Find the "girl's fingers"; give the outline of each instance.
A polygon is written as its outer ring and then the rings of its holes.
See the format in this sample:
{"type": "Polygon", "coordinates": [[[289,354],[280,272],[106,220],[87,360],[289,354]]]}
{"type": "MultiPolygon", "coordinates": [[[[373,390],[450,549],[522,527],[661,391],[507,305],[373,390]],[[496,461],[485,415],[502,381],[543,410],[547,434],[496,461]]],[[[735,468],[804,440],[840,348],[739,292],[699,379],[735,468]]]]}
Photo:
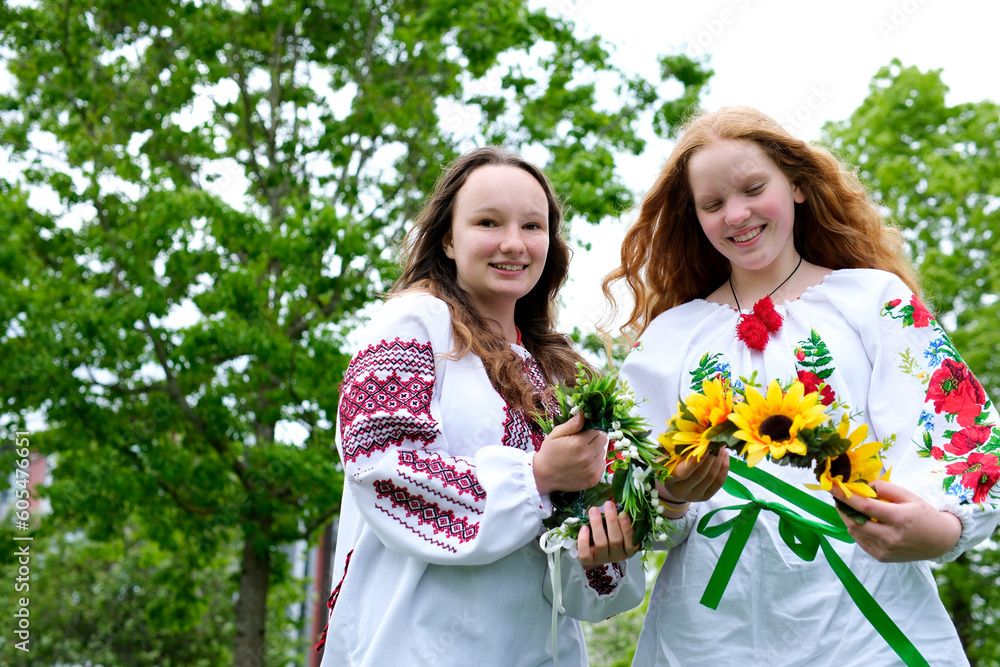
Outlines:
{"type": "Polygon", "coordinates": [[[577,543],[579,559],[585,566],[590,563],[594,562],[594,549],[591,543],[590,530],[588,526],[584,525],[579,530],[577,543]]]}
{"type": "Polygon", "coordinates": [[[591,507],[588,512],[589,516],[592,539],[596,555],[604,555],[608,548],[608,538],[603,525],[602,516],[600,509],[596,507],[591,507]]]}

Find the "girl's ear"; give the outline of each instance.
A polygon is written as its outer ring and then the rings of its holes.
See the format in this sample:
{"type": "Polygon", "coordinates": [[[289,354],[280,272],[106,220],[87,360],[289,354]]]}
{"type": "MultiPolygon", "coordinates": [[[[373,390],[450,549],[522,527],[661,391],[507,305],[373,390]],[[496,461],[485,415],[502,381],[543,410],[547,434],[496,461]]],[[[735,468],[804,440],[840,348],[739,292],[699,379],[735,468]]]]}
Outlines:
{"type": "Polygon", "coordinates": [[[796,203],[805,203],[806,199],[804,191],[797,185],[793,185],[793,201],[796,203]]]}
{"type": "Polygon", "coordinates": [[[454,252],[454,248],[452,236],[451,232],[449,231],[444,238],[442,242],[442,246],[446,256],[450,259],[455,260],[454,252]]]}

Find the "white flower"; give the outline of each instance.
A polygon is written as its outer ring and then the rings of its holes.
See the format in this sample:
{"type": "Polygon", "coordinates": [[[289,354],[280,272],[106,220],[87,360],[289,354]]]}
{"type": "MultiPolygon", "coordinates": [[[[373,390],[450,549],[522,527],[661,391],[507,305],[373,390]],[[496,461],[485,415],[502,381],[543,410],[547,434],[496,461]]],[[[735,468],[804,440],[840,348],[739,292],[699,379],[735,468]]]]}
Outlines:
{"type": "Polygon", "coordinates": [[[613,430],[607,434],[609,440],[621,440],[624,436],[623,432],[619,430],[613,430]]]}
{"type": "Polygon", "coordinates": [[[619,421],[612,421],[612,422],[611,426],[614,431],[618,431],[621,427],[621,425],[619,421]]]}
{"type": "Polygon", "coordinates": [[[640,413],[639,409],[637,405],[633,405],[631,409],[629,411],[629,415],[632,417],[636,418],[640,417],[640,413]]]}
{"type": "Polygon", "coordinates": [[[658,515],[662,515],[665,511],[665,509],[661,504],[657,503],[653,506],[655,506],[655,510],[658,515]]]}
{"type": "Polygon", "coordinates": [[[580,406],[575,405],[570,409],[570,414],[574,416],[578,414],[581,410],[580,406]]]}
{"type": "Polygon", "coordinates": [[[576,406],[577,399],[578,395],[577,394],[573,394],[569,396],[568,396],[566,400],[568,405],[572,406],[576,406]]]}
{"type": "Polygon", "coordinates": [[[580,522],[581,520],[580,518],[576,517],[567,517],[563,522],[564,525],[572,525],[580,522]]]}
{"type": "Polygon", "coordinates": [[[637,447],[633,444],[629,446],[628,455],[628,456],[632,458],[638,458],[639,454],[637,447]]]}
{"type": "Polygon", "coordinates": [[[637,467],[632,471],[633,479],[633,483],[635,487],[640,493],[644,493],[648,491],[648,486],[645,481],[651,469],[645,468],[637,467]]]}

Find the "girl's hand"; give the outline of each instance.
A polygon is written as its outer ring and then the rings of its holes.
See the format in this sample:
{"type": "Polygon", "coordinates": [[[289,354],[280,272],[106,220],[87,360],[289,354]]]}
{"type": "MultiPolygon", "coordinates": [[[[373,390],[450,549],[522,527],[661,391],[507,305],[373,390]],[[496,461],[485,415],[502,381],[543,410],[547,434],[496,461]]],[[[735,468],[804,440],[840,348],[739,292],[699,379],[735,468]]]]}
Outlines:
{"type": "Polygon", "coordinates": [[[555,427],[545,438],[541,446],[534,456],[532,466],[537,488],[541,495],[557,491],[579,491],[591,488],[601,480],[605,469],[608,444],[606,433],[592,429],[581,431],[584,421],[582,414],[577,414],[566,422],[555,427]]]}
{"type": "Polygon", "coordinates": [[[953,548],[961,536],[962,524],[956,516],[946,511],[940,511],[906,488],[889,482],[879,480],[873,483],[879,498],[868,498],[855,493],[848,499],[839,488],[833,488],[833,496],[873,519],[863,524],[859,524],[841,512],[842,518],[850,534],[863,550],[880,562],[903,562],[932,559],[942,556],[953,548]]]}
{"type": "Polygon", "coordinates": [[[716,455],[706,454],[700,462],[690,458],[678,465],[671,477],[664,482],[657,482],[656,487],[661,498],[670,504],[681,505],[685,503],[706,500],[712,497],[722,486],[728,474],[730,462],[727,450],[723,449],[716,455]]]}
{"type": "Polygon", "coordinates": [[[604,505],[603,517],[599,507],[591,507],[588,512],[590,526],[581,526],[578,536],[578,559],[585,569],[601,564],[624,561],[640,549],[633,542],[634,533],[631,520],[626,514],[619,515],[614,500],[609,500],[604,505]]]}

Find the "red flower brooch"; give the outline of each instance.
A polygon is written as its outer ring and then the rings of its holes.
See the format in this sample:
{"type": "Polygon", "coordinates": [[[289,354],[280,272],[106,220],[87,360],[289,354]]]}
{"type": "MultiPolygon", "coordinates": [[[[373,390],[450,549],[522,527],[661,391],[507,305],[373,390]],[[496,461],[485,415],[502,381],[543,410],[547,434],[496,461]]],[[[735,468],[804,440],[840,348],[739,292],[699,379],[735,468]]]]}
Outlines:
{"type": "MultiPolygon", "coordinates": [[[[783,318],[775,311],[771,296],[781,288],[797,271],[804,260],[800,254],[798,262],[789,275],[773,290],[766,296],[757,301],[749,314],[741,314],[736,329],[736,337],[751,349],[763,351],[770,339],[770,334],[778,332],[783,324],[783,318]]],[[[732,283],[731,273],[728,281],[738,311],[742,311],[732,283]]]]}
{"type": "Polygon", "coordinates": [[[736,337],[750,348],[759,351],[763,351],[770,339],[770,334],[778,332],[783,324],[783,317],[776,312],[771,297],[767,296],[756,302],[751,312],[746,314],[741,314],[736,329],[736,337]]]}

